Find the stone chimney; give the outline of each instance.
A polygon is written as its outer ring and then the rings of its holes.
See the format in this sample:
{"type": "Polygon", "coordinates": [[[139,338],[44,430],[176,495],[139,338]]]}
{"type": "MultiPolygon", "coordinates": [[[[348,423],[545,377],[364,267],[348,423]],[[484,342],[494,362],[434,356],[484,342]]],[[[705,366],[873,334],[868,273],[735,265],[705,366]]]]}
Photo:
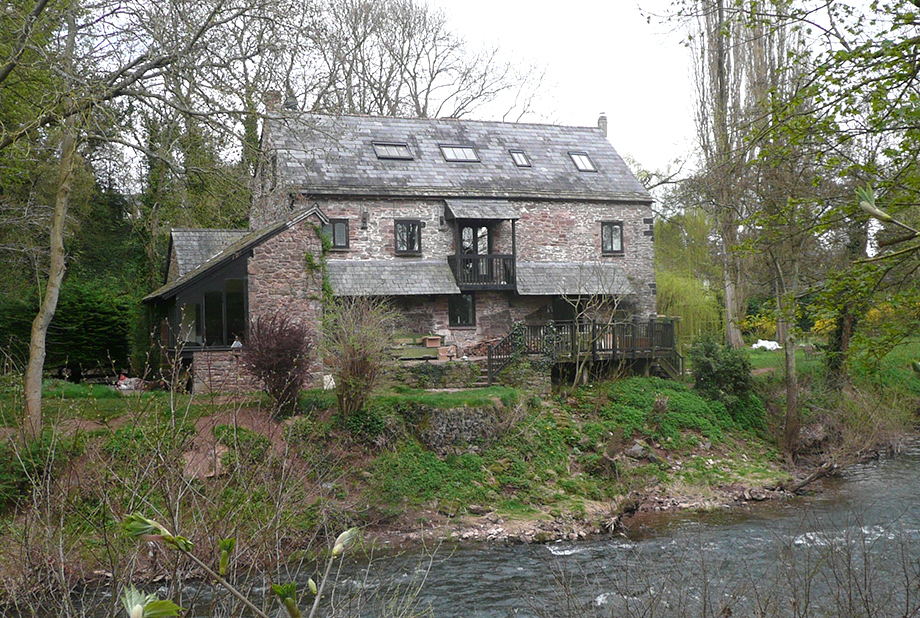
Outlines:
{"type": "Polygon", "coordinates": [[[608,132],[608,123],[607,118],[604,112],[601,112],[599,117],[597,123],[598,128],[601,129],[605,137],[607,136],[608,132]]]}
{"type": "Polygon", "coordinates": [[[281,104],[281,93],[277,90],[269,90],[264,93],[263,98],[263,102],[267,112],[275,112],[279,111],[281,104]]]}
{"type": "Polygon", "coordinates": [[[296,96],[293,91],[289,86],[286,91],[286,97],[284,103],[284,109],[292,111],[297,111],[298,107],[298,102],[296,96]]]}

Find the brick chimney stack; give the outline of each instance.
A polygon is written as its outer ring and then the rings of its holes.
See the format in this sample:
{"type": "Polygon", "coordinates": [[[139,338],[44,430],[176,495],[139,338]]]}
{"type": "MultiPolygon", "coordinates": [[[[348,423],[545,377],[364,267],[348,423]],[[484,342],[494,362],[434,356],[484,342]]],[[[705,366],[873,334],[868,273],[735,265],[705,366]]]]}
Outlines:
{"type": "Polygon", "coordinates": [[[269,90],[264,93],[263,98],[263,102],[267,112],[275,112],[280,110],[282,98],[279,90],[269,90]]]}
{"type": "Polygon", "coordinates": [[[604,112],[601,112],[597,124],[598,128],[601,129],[605,137],[607,136],[608,132],[608,123],[607,118],[604,112]]]}

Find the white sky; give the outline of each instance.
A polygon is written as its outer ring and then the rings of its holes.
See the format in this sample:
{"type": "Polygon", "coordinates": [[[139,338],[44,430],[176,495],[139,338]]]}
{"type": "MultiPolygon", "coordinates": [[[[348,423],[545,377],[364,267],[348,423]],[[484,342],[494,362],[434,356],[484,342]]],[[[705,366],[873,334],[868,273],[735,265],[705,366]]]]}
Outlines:
{"type": "Polygon", "coordinates": [[[665,14],[671,0],[531,0],[428,0],[430,6],[445,10],[453,30],[474,44],[482,42],[498,44],[504,53],[546,67],[547,96],[538,104],[541,120],[564,125],[595,126],[600,112],[606,112],[608,119],[608,138],[621,155],[629,155],[649,170],[663,169],[674,159],[687,157],[692,149],[694,135],[692,74],[690,50],[682,45],[682,34],[654,19],[648,24],[642,13],[665,14]]]}

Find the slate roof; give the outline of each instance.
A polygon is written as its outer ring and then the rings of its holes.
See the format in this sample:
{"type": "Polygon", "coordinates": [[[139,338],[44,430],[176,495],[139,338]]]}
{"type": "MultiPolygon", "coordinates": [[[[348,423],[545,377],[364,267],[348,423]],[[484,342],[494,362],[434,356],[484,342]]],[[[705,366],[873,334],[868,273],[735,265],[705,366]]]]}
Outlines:
{"type": "Polygon", "coordinates": [[[398,260],[329,260],[327,264],[328,278],[335,296],[390,296],[444,294],[461,294],[447,260],[398,260]]]}
{"type": "Polygon", "coordinates": [[[178,277],[183,276],[219,253],[225,248],[249,234],[250,230],[208,229],[180,229],[171,229],[171,250],[176,257],[178,266],[178,277]]]}
{"type": "Polygon", "coordinates": [[[266,121],[264,137],[277,153],[276,167],[280,183],[310,195],[432,197],[528,198],[630,201],[648,203],[652,198],[598,128],[446,119],[415,119],[361,116],[326,116],[314,114],[282,113],[266,121]],[[414,160],[378,160],[373,148],[375,142],[406,143],[413,155],[414,160]],[[476,150],[481,162],[446,162],[438,145],[472,145],[476,150]],[[597,166],[597,172],[578,172],[569,152],[586,152],[597,166]],[[524,150],[532,167],[516,167],[508,149],[524,150]]]}
{"type": "MultiPolygon", "coordinates": [[[[286,219],[251,233],[244,231],[244,235],[190,271],[163,286],[145,297],[142,302],[149,302],[160,299],[167,299],[175,296],[179,291],[222,266],[248,252],[257,245],[313,215],[317,215],[324,224],[329,220],[322,211],[314,206],[298,212],[286,219]]],[[[226,232],[238,232],[235,230],[222,230],[226,232]]]]}
{"type": "Polygon", "coordinates": [[[516,275],[517,293],[523,295],[626,295],[635,293],[633,287],[622,269],[617,264],[599,263],[522,262],[518,262],[516,275]]]}
{"type": "Polygon", "coordinates": [[[520,220],[520,213],[506,200],[468,200],[446,199],[448,219],[472,219],[495,220],[520,220]]]}

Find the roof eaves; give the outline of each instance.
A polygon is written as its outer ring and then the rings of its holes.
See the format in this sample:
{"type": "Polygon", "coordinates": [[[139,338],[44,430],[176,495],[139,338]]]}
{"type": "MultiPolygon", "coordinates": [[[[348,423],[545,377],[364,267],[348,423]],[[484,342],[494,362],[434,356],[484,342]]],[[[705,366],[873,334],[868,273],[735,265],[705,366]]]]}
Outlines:
{"type": "Polygon", "coordinates": [[[448,193],[442,188],[429,188],[410,189],[403,187],[368,187],[339,185],[339,187],[296,187],[292,192],[317,198],[326,196],[335,197],[417,197],[440,199],[465,198],[514,199],[524,200],[535,199],[554,201],[575,201],[598,202],[613,201],[646,204],[651,204],[654,200],[650,194],[597,192],[582,193],[570,192],[506,191],[457,189],[448,193]]]}

